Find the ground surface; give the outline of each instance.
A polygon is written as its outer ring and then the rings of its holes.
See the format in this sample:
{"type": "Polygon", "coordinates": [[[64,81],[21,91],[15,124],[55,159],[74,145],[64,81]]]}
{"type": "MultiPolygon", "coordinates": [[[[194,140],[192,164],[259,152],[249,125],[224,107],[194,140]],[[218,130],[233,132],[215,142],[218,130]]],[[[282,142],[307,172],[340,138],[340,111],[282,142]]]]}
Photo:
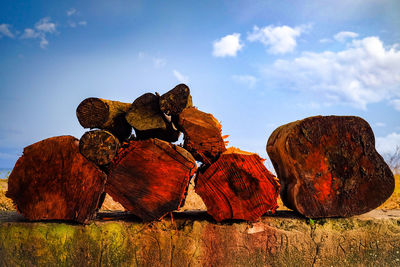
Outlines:
{"type": "Polygon", "coordinates": [[[143,223],[132,217],[128,217],[123,213],[114,214],[100,213],[98,219],[88,225],[69,224],[64,222],[25,222],[22,216],[13,211],[0,211],[0,266],[221,266],[398,266],[400,261],[400,210],[385,211],[375,210],[366,214],[345,219],[335,218],[311,221],[299,216],[289,211],[278,211],[274,216],[264,216],[256,222],[233,221],[217,223],[204,212],[193,212],[175,213],[173,222],[170,218],[150,223],[143,223]]]}

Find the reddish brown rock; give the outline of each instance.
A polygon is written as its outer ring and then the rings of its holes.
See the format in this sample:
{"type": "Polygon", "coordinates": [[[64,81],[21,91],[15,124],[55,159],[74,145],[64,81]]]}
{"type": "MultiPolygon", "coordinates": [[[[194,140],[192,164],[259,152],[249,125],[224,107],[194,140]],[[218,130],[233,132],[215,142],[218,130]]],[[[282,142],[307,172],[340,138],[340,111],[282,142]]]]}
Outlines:
{"type": "Polygon", "coordinates": [[[281,197],[285,205],[308,217],[314,218],[323,217],[346,217],[367,212],[377,207],[390,197],[394,189],[394,178],[390,169],[375,149],[375,141],[373,132],[368,123],[359,117],[347,116],[317,116],[294,122],[281,126],[273,132],[268,141],[267,150],[276,171],[282,187],[281,197]]]}
{"type": "Polygon", "coordinates": [[[220,221],[228,219],[238,219],[254,221],[267,212],[274,212],[277,207],[277,200],[280,188],[277,178],[270,173],[263,163],[265,161],[256,154],[241,151],[237,149],[229,149],[219,157],[219,159],[210,166],[203,172],[199,171],[196,178],[196,183],[195,190],[201,197],[207,207],[207,211],[215,220],[220,221]]]}
{"type": "Polygon", "coordinates": [[[221,124],[216,120],[212,114],[203,112],[193,107],[185,108],[179,116],[178,128],[184,132],[184,148],[188,150],[193,155],[195,159],[209,165],[216,160],[220,154],[226,151],[225,143],[221,135],[221,124]]]}
{"type": "Polygon", "coordinates": [[[193,175],[197,168],[194,158],[185,149],[158,139],[150,139],[142,141],[131,141],[128,147],[121,151],[112,165],[106,187],[106,192],[115,200],[119,202],[129,211],[146,221],[156,220],[161,218],[168,213],[178,209],[181,205],[191,176],[193,175]]]}
{"type": "Polygon", "coordinates": [[[18,210],[23,213],[26,218],[30,220],[70,220],[82,223],[86,223],[94,217],[99,201],[101,195],[104,191],[104,185],[106,180],[106,176],[96,165],[85,158],[79,151],[79,141],[75,138],[71,136],[58,136],[40,141],[25,148],[23,154],[18,160],[14,168],[9,177],[8,186],[7,197],[11,198],[17,206],[18,210]]]}

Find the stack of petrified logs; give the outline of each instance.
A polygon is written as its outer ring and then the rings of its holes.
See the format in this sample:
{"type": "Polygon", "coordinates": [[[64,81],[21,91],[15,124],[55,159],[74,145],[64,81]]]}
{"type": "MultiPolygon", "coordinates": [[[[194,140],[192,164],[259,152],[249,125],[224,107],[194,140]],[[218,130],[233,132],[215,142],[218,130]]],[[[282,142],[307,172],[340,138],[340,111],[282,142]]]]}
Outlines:
{"type": "Polygon", "coordinates": [[[13,199],[18,209],[28,220],[42,220],[46,219],[69,220],[85,223],[94,217],[106,192],[123,205],[126,210],[146,221],[159,219],[183,205],[190,180],[195,175],[196,184],[195,189],[205,202],[208,212],[218,221],[230,219],[256,220],[265,213],[275,211],[280,187],[278,180],[267,169],[258,155],[233,148],[226,148],[225,136],[221,136],[221,125],[212,115],[201,111],[192,106],[192,99],[189,88],[183,83],[162,95],[147,93],[134,100],[132,104],[95,98],[88,98],[82,101],[76,111],[79,122],[85,128],[91,129],[78,140],[71,136],[63,136],[50,138],[26,147],[22,156],[17,162],[9,178],[9,187],[7,196],[13,199]],[[172,144],[178,140],[181,132],[185,135],[183,146],[172,144]],[[201,165],[198,169],[196,161],[201,165]],[[131,133],[133,127],[135,135],[131,133]]]}
{"type": "Polygon", "coordinates": [[[265,213],[276,211],[279,191],[284,205],[308,217],[345,217],[363,213],[379,207],[394,191],[394,176],[380,155],[376,152],[373,132],[367,122],[358,117],[342,116],[313,117],[283,125],[274,131],[268,141],[267,150],[280,181],[266,169],[261,158],[256,154],[226,147],[225,137],[221,136],[221,125],[211,114],[205,113],[192,106],[192,99],[189,88],[183,83],[162,95],[148,93],[137,98],[132,104],[95,98],[88,98],[81,102],[77,109],[77,116],[81,126],[91,129],[78,140],[71,136],[54,137],[39,142],[25,148],[23,155],[17,162],[10,176],[7,196],[13,199],[18,209],[28,220],[42,220],[46,219],[69,220],[85,223],[94,217],[106,192],[119,202],[130,212],[146,221],[159,219],[183,205],[190,180],[195,174],[195,189],[207,206],[207,212],[218,221],[229,219],[256,220],[265,213]],[[173,144],[182,132],[184,136],[183,146],[173,144]],[[202,164],[198,169],[196,161],[202,164]]]}

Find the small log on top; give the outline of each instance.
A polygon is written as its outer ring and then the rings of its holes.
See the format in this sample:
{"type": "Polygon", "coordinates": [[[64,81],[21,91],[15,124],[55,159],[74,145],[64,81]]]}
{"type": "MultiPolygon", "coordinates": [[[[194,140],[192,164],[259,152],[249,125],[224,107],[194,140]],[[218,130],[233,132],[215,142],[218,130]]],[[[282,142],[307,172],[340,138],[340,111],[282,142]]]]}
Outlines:
{"type": "Polygon", "coordinates": [[[113,134],[121,141],[125,140],[130,136],[132,131],[132,127],[128,123],[125,118],[125,112],[129,109],[130,105],[129,103],[123,103],[118,101],[114,101],[97,98],[87,98],[81,102],[77,108],[76,113],[79,123],[85,128],[96,129],[94,128],[106,130],[113,134]]]}
{"type": "Polygon", "coordinates": [[[126,119],[131,126],[135,129],[137,139],[142,140],[152,138],[156,138],[164,140],[170,142],[174,142],[178,140],[179,136],[179,132],[174,126],[164,115],[161,111],[159,105],[159,97],[151,93],[146,93],[135,100],[131,105],[126,115],[126,119]]]}
{"type": "Polygon", "coordinates": [[[165,113],[166,115],[175,116],[179,115],[185,108],[192,106],[192,98],[190,94],[190,90],[188,86],[184,84],[180,84],[175,87],[160,97],[159,102],[161,111],[165,113]]]}
{"type": "Polygon", "coordinates": [[[179,117],[178,127],[184,134],[184,148],[188,150],[193,155],[196,160],[206,164],[210,164],[216,160],[220,154],[226,151],[225,143],[221,134],[221,124],[216,120],[212,114],[203,112],[194,107],[190,107],[183,110],[179,117]]]}
{"type": "Polygon", "coordinates": [[[14,168],[9,177],[8,184],[8,189],[6,196],[12,199],[16,205],[18,210],[29,220],[61,220],[74,221],[82,223],[88,223],[94,216],[99,203],[100,196],[104,191],[106,176],[95,164],[87,160],[79,151],[79,141],[75,138],[71,136],[58,136],[40,141],[25,148],[23,154],[18,160],[14,168]]]}
{"type": "Polygon", "coordinates": [[[263,163],[265,161],[256,154],[242,151],[238,149],[230,148],[220,156],[217,161],[212,164],[204,171],[199,170],[196,176],[196,181],[195,190],[203,200],[207,208],[207,211],[215,220],[220,221],[230,219],[237,219],[254,221],[267,212],[274,213],[277,207],[277,200],[280,190],[280,186],[276,177],[268,171],[263,163]]]}
{"type": "Polygon", "coordinates": [[[79,150],[86,158],[94,163],[99,166],[106,165],[112,161],[120,147],[120,143],[117,138],[108,131],[100,130],[93,130],[85,133],[81,138],[79,144],[79,150]]]}
{"type": "Polygon", "coordinates": [[[347,116],[319,116],[308,118],[281,126],[275,130],[269,138],[267,146],[267,151],[269,155],[282,185],[281,196],[283,203],[288,207],[310,218],[329,217],[347,217],[364,213],[380,206],[392,193],[394,189],[394,178],[390,169],[375,149],[375,139],[371,128],[367,122],[359,117],[347,116]]]}
{"type": "Polygon", "coordinates": [[[156,220],[175,210],[179,209],[185,196],[185,193],[188,187],[190,178],[195,172],[197,168],[194,158],[185,149],[158,139],[149,139],[142,141],[131,141],[128,147],[123,149],[112,164],[106,186],[106,191],[114,200],[119,202],[130,212],[146,221],[156,220]]]}

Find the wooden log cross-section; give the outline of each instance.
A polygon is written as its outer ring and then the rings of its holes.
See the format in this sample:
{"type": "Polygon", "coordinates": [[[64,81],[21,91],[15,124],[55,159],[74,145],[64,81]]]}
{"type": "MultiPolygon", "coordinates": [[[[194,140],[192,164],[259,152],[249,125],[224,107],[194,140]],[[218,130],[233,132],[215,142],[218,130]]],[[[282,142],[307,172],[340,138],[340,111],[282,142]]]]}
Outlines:
{"type": "Polygon", "coordinates": [[[106,186],[106,191],[112,198],[120,203],[130,212],[146,221],[156,220],[173,211],[178,209],[182,203],[186,191],[188,187],[190,178],[195,172],[197,168],[195,161],[191,154],[184,149],[180,147],[158,139],[148,139],[141,141],[131,141],[128,147],[121,151],[112,165],[106,186]]]}
{"type": "Polygon", "coordinates": [[[123,103],[118,101],[114,101],[97,98],[88,98],[82,101],[77,108],[76,113],[79,123],[85,128],[96,129],[94,128],[106,130],[110,132],[116,136],[120,141],[122,141],[130,136],[132,131],[132,127],[128,123],[125,118],[126,111],[129,109],[130,105],[129,103],[123,103]]]}
{"type": "Polygon", "coordinates": [[[104,191],[106,176],[96,165],[85,158],[79,151],[79,141],[75,138],[71,136],[58,136],[40,141],[25,148],[23,154],[18,160],[14,168],[9,177],[8,184],[8,189],[6,196],[12,199],[16,205],[18,210],[23,213],[28,220],[65,220],[86,223],[94,217],[99,201],[101,195],[104,191]]]}
{"type": "Polygon", "coordinates": [[[185,108],[192,106],[192,98],[190,94],[190,90],[188,86],[184,84],[180,84],[175,87],[160,97],[159,102],[160,107],[161,111],[165,113],[166,115],[175,116],[179,115],[185,108]]]}
{"type": "Polygon", "coordinates": [[[196,178],[196,183],[195,190],[203,200],[207,207],[207,211],[215,220],[220,221],[230,219],[238,219],[254,221],[267,212],[273,213],[278,206],[277,201],[280,189],[280,186],[276,177],[268,171],[263,163],[265,161],[256,154],[242,151],[238,149],[230,148],[220,156],[217,161],[210,166],[203,172],[199,169],[196,178]]]}
{"type": "Polygon", "coordinates": [[[284,204],[288,207],[308,217],[314,218],[325,217],[346,217],[365,213],[381,205],[392,193],[394,189],[394,178],[390,169],[375,149],[375,142],[372,130],[368,123],[359,117],[347,116],[319,116],[308,118],[281,126],[275,130],[269,138],[267,146],[267,150],[282,186],[281,197],[284,204]]]}
{"type": "Polygon", "coordinates": [[[216,120],[212,114],[203,112],[194,107],[190,107],[183,110],[179,117],[178,127],[184,134],[184,148],[188,150],[193,155],[195,159],[209,165],[216,160],[220,154],[226,151],[225,143],[221,134],[221,124],[216,120]]]}
{"type": "Polygon", "coordinates": [[[146,93],[135,100],[130,107],[126,114],[126,119],[131,126],[135,129],[136,137],[141,140],[151,138],[156,138],[164,140],[170,142],[174,142],[178,140],[180,133],[173,125],[172,123],[165,118],[159,107],[159,97],[151,93],[146,93]]]}
{"type": "Polygon", "coordinates": [[[109,132],[104,130],[93,130],[85,133],[81,138],[79,142],[79,150],[87,159],[100,166],[109,164],[113,160],[117,153],[120,147],[120,143],[116,137],[109,132]]]}

